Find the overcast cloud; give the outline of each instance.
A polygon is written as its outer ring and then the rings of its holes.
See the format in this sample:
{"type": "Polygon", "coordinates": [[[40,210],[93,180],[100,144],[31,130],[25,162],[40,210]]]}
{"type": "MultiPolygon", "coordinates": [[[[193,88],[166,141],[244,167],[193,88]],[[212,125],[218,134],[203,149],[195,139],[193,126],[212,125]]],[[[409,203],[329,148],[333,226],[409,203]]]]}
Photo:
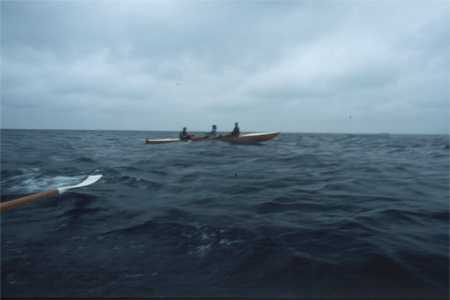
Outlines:
{"type": "Polygon", "coordinates": [[[184,125],[193,130],[208,130],[214,122],[221,130],[230,130],[235,120],[240,122],[241,130],[315,132],[449,133],[450,63],[450,1],[362,1],[233,1],[81,1],[1,1],[2,65],[1,70],[2,128],[101,129],[177,130],[184,125]]]}

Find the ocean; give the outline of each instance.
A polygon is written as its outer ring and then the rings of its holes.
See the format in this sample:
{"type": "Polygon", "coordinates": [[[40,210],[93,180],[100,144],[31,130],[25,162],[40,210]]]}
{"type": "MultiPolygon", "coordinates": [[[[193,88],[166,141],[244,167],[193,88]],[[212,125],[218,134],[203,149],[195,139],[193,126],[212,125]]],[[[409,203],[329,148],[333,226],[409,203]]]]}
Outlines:
{"type": "Polygon", "coordinates": [[[64,185],[76,184],[89,174],[103,174],[103,178],[95,184],[1,214],[1,297],[230,297],[449,297],[449,135],[332,134],[282,133],[277,139],[258,145],[233,145],[218,141],[153,145],[144,144],[144,138],[177,137],[175,132],[29,130],[1,130],[1,196],[3,201],[64,185]]]}

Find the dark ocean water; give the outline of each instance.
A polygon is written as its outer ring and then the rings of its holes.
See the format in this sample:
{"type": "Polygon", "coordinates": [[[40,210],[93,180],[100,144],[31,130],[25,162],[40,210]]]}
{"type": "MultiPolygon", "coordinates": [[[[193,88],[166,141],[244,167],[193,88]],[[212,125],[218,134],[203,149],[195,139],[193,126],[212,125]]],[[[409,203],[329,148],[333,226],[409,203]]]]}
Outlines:
{"type": "Polygon", "coordinates": [[[4,200],[62,185],[77,183],[92,172],[105,175],[97,184],[5,213],[1,220],[1,271],[2,297],[34,296],[46,297],[151,296],[403,296],[448,297],[449,289],[449,136],[400,135],[282,134],[277,139],[261,145],[232,145],[216,142],[144,145],[144,138],[177,136],[166,132],[94,131],[47,131],[1,130],[1,193],[4,200]]]}

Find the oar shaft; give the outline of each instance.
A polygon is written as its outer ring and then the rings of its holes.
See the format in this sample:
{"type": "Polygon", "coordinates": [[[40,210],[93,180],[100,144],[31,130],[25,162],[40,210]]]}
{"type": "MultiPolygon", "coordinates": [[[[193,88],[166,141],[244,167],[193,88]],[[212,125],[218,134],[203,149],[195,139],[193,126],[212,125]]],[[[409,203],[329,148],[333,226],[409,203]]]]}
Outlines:
{"type": "Polygon", "coordinates": [[[49,191],[32,194],[21,198],[0,203],[0,212],[3,212],[8,210],[14,208],[28,204],[36,201],[41,199],[55,197],[59,195],[59,194],[58,190],[51,190],[49,191]]]}

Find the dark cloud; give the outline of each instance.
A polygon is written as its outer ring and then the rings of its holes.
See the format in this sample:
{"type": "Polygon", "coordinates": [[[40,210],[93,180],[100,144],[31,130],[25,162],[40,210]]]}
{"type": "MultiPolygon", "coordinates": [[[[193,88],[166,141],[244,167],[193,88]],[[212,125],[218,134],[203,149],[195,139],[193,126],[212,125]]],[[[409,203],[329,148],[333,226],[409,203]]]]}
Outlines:
{"type": "Polygon", "coordinates": [[[353,1],[123,1],[1,1],[2,43],[2,127],[37,128],[148,129],[176,129],[184,125],[194,129],[206,129],[214,122],[224,129],[238,119],[244,128],[251,130],[402,132],[448,133],[450,45],[449,1],[373,1],[367,2],[353,1]]]}

